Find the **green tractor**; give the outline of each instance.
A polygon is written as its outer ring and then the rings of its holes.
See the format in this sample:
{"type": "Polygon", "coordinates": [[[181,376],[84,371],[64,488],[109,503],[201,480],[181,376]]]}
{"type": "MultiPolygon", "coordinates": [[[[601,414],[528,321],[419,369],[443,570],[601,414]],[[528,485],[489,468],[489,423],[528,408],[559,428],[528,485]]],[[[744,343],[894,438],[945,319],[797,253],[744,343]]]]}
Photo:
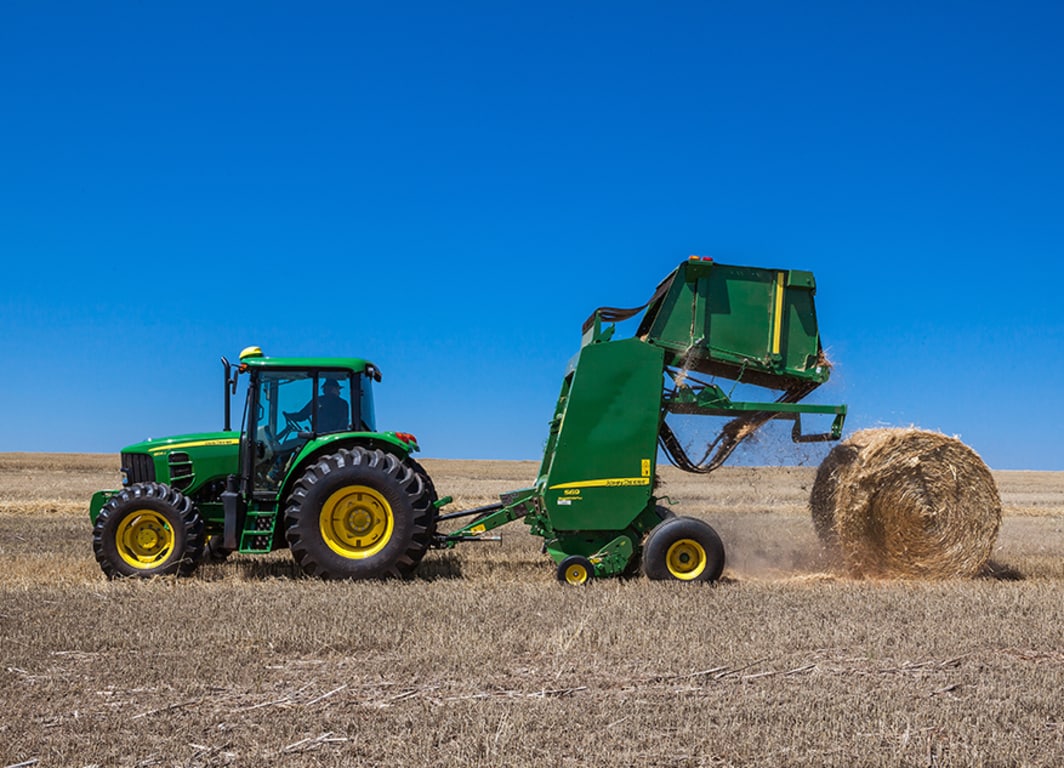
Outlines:
{"type": "Polygon", "coordinates": [[[90,501],[94,553],[108,577],[190,574],[203,559],[224,559],[230,552],[266,553],[286,546],[306,574],[328,579],[410,576],[436,535],[437,496],[430,478],[410,454],[419,449],[413,434],[376,431],[372,387],[382,377],[373,363],[357,358],[270,358],[255,346],[244,349],[236,366],[224,358],[225,414],[223,431],[147,440],[122,449],[123,489],[96,492],[90,501]],[[231,429],[231,401],[242,375],[247,375],[247,400],[240,434],[231,429]]]}

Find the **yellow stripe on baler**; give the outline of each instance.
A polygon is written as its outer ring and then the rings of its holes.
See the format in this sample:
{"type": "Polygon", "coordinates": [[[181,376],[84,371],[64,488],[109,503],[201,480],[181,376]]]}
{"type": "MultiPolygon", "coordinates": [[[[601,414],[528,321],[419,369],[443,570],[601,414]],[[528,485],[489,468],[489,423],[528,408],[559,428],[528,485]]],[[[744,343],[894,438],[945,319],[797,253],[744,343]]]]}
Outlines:
{"type": "Polygon", "coordinates": [[[650,484],[650,477],[630,477],[628,478],[610,478],[571,482],[553,485],[548,488],[549,490],[603,487],[613,487],[644,486],[650,484]]]}
{"type": "Polygon", "coordinates": [[[781,345],[781,337],[783,310],[783,303],[785,283],[785,273],[781,271],[777,273],[775,300],[775,308],[772,347],[772,354],[779,354],[781,345]]]}

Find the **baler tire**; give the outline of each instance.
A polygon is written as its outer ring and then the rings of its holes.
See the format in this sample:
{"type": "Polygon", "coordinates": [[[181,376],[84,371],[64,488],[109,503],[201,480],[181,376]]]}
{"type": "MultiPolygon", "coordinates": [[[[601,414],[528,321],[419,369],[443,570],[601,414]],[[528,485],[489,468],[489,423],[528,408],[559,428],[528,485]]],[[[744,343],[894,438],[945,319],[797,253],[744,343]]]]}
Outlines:
{"type": "Polygon", "coordinates": [[[688,517],[676,517],[667,519],[652,529],[643,548],[643,571],[650,580],[678,580],[688,582],[701,582],[716,581],[721,576],[725,563],[725,554],[722,541],[714,529],[703,521],[688,517]]]}
{"type": "Polygon", "coordinates": [[[562,560],[559,564],[556,573],[558,581],[569,586],[585,586],[594,579],[594,567],[588,558],[578,555],[570,555],[562,560]]]}
{"type": "Polygon", "coordinates": [[[307,575],[328,579],[378,579],[391,577],[406,578],[411,576],[430,543],[436,513],[422,475],[400,458],[382,450],[356,446],[323,457],[307,468],[295,483],[285,511],[285,536],[294,558],[307,575]]]}
{"type": "Polygon", "coordinates": [[[142,577],[175,574],[182,576],[191,574],[200,562],[204,545],[203,522],[191,499],[166,484],[148,482],[135,484],[122,490],[104,505],[95,522],[93,533],[93,548],[96,559],[107,578],[142,577]]]}

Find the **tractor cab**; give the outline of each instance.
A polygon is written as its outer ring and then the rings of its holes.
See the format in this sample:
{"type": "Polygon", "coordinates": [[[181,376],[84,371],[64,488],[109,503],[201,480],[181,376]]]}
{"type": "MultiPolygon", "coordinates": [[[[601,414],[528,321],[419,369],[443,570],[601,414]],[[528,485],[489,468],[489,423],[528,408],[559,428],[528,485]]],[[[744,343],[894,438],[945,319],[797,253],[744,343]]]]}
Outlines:
{"type": "MultiPolygon", "coordinates": [[[[310,443],[335,435],[355,433],[372,433],[376,431],[371,384],[381,378],[379,370],[365,360],[354,358],[266,358],[258,347],[250,347],[241,353],[237,374],[249,374],[247,397],[241,432],[241,474],[248,483],[247,492],[258,499],[275,498],[289,470],[310,443]]],[[[235,379],[227,362],[226,366],[227,396],[235,390],[235,379]]]]}

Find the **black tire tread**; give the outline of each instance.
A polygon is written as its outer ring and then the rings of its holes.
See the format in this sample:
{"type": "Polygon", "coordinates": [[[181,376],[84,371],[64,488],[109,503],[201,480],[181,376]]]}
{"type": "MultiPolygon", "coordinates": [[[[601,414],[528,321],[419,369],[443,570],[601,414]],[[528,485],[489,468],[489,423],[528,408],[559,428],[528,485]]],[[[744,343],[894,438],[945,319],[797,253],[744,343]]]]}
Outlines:
{"type": "Polygon", "coordinates": [[[434,505],[439,498],[432,479],[422,465],[411,457],[407,456],[404,462],[412,468],[421,478],[424,487],[423,492],[414,504],[415,510],[424,510],[427,505],[428,520],[424,533],[418,537],[419,543],[423,543],[424,547],[416,557],[416,563],[422,559],[434,540],[437,529],[438,508],[434,505]]]}
{"type": "Polygon", "coordinates": [[[181,576],[188,576],[196,569],[203,555],[204,543],[204,528],[201,516],[189,498],[170,486],[154,482],[136,483],[121,491],[104,505],[97,518],[93,532],[93,549],[97,561],[108,578],[140,577],[147,578],[152,576],[174,574],[181,576]],[[161,566],[154,569],[141,571],[129,568],[113,551],[113,526],[117,525],[125,511],[140,507],[146,504],[150,507],[170,508],[180,524],[179,541],[184,544],[180,551],[176,551],[173,557],[161,566]]]}
{"type": "Polygon", "coordinates": [[[588,558],[578,555],[570,555],[562,560],[558,565],[556,569],[556,577],[559,582],[568,586],[573,586],[568,581],[566,577],[566,572],[569,567],[574,564],[578,564],[585,568],[588,574],[588,580],[581,586],[587,586],[590,582],[594,580],[594,566],[588,558]]]}
{"type": "Polygon", "coordinates": [[[285,535],[293,557],[307,575],[328,579],[407,578],[412,575],[432,539],[435,528],[434,490],[427,490],[425,480],[427,476],[393,454],[382,450],[357,446],[339,450],[323,457],[307,468],[294,485],[285,510],[285,535]],[[407,539],[397,547],[390,544],[377,556],[366,560],[348,562],[332,553],[321,539],[318,527],[320,512],[318,496],[333,483],[342,483],[344,475],[357,477],[358,482],[375,484],[378,491],[394,491],[392,511],[397,520],[393,536],[407,539]],[[410,526],[398,519],[402,514],[409,517],[410,526]]]}
{"type": "Polygon", "coordinates": [[[705,548],[709,561],[704,572],[692,581],[715,581],[721,577],[725,563],[725,554],[722,541],[714,529],[702,520],[683,516],[678,516],[665,519],[651,530],[643,547],[643,572],[650,580],[676,580],[667,567],[665,555],[672,544],[681,539],[692,539],[697,541],[705,548]]]}

